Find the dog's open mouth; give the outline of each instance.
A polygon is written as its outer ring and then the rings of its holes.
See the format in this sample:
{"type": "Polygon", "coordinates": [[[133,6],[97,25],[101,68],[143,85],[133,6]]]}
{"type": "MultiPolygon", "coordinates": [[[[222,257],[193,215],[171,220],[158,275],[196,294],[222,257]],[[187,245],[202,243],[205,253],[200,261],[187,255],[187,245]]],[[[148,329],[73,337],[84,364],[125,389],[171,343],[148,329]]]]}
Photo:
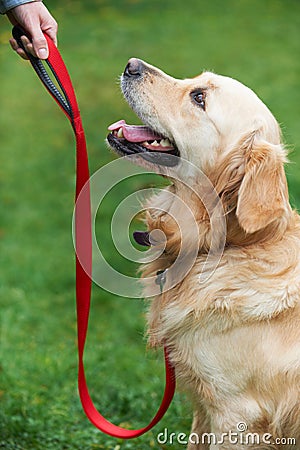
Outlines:
{"type": "Polygon", "coordinates": [[[152,163],[167,166],[174,166],[178,164],[179,151],[174,143],[169,140],[148,127],[143,125],[130,125],[126,124],[125,120],[121,120],[107,127],[110,132],[107,138],[109,144],[116,152],[122,155],[129,155],[138,154],[148,161],[152,163]]]}

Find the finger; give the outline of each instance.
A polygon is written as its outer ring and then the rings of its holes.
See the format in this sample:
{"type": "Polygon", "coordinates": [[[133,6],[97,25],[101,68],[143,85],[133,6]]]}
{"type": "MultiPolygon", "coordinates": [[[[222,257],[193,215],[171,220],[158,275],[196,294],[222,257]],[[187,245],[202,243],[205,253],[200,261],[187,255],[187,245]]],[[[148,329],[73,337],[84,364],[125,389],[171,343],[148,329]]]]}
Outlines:
{"type": "Polygon", "coordinates": [[[16,51],[19,47],[19,46],[16,40],[12,38],[9,40],[11,46],[14,51],[16,51]]]}
{"type": "Polygon", "coordinates": [[[47,42],[42,32],[40,31],[33,35],[32,37],[32,41],[33,49],[36,55],[37,56],[41,59],[47,59],[49,54],[47,42]]]}
{"type": "Polygon", "coordinates": [[[38,57],[34,48],[33,44],[27,36],[23,35],[22,37],[21,35],[21,40],[23,45],[28,53],[32,54],[33,56],[38,57]]]}
{"type": "Polygon", "coordinates": [[[16,51],[17,54],[21,57],[23,58],[21,59],[27,60],[29,59],[27,55],[23,49],[22,48],[18,48],[16,51]]]}
{"type": "Polygon", "coordinates": [[[27,52],[33,54],[31,55],[36,56],[35,51],[34,51],[32,42],[25,36],[22,36],[21,39],[22,42],[24,47],[27,52]]]}
{"type": "Polygon", "coordinates": [[[21,40],[24,46],[28,45],[28,44],[32,42],[30,40],[26,35],[22,35],[21,38],[21,40]]]}
{"type": "Polygon", "coordinates": [[[12,48],[16,53],[24,59],[28,60],[28,57],[25,52],[17,43],[14,39],[10,39],[10,41],[9,41],[12,48]]]}
{"type": "MultiPolygon", "coordinates": [[[[22,42],[25,48],[30,52],[32,51],[32,45],[30,41],[26,36],[22,36],[21,39],[22,42]]],[[[13,50],[18,51],[16,50],[20,49],[25,53],[23,49],[19,45],[17,41],[15,39],[11,38],[9,41],[13,50]]]]}

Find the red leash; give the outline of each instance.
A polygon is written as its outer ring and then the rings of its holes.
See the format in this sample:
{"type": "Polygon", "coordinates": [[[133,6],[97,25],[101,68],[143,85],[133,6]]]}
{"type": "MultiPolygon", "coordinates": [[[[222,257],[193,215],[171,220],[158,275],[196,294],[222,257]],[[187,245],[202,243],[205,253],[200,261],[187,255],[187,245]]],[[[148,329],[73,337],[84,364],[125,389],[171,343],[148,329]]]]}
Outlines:
{"type": "MultiPolygon", "coordinates": [[[[76,194],[75,199],[76,201],[81,191],[81,195],[85,195],[84,201],[80,202],[80,211],[75,206],[75,236],[76,258],[76,292],[78,347],[78,384],[80,397],[83,408],[90,421],[103,432],[114,437],[126,439],[134,438],[143,434],[149,430],[161,420],[169,406],[175,393],[175,371],[169,360],[167,351],[165,347],[165,357],[166,379],[165,390],[162,402],[156,415],[148,425],[140,429],[130,430],[114,425],[103,417],[96,409],[89,394],[85,376],[83,357],[89,318],[91,293],[91,279],[80,263],[77,255],[80,254],[80,260],[84,259],[84,266],[89,268],[89,273],[92,274],[92,247],[90,194],[89,189],[81,190],[89,180],[89,174],[88,159],[85,136],[76,97],[68,71],[59,52],[50,38],[45,34],[49,48],[49,57],[46,62],[57,81],[63,94],[59,91],[51,80],[41,60],[28,54],[31,63],[44,85],[70,121],[76,138],[76,194]]],[[[25,34],[19,27],[13,27],[13,36],[24,50],[20,37],[25,34]]]]}

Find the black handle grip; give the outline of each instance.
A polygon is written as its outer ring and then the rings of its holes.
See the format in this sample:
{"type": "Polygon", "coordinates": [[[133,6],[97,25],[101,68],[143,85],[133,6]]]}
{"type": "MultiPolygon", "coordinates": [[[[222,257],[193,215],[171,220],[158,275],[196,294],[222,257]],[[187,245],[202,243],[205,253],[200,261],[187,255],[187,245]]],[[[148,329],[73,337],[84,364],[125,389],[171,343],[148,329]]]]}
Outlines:
{"type": "Polygon", "coordinates": [[[47,58],[45,61],[50,69],[56,80],[64,95],[64,97],[61,93],[57,88],[51,79],[41,59],[37,58],[27,51],[21,39],[24,35],[31,39],[31,38],[19,25],[15,25],[12,30],[12,34],[14,38],[17,42],[20,47],[24,50],[30,61],[34,69],[42,82],[50,93],[58,102],[71,119],[72,117],[72,111],[63,88],[59,79],[55,71],[47,58]]]}
{"type": "Polygon", "coordinates": [[[26,49],[21,39],[22,36],[26,36],[27,38],[31,40],[31,36],[20,26],[19,25],[15,25],[12,30],[12,34],[14,39],[16,40],[18,44],[24,51],[30,60],[30,61],[34,60],[38,60],[38,58],[34,56],[26,50],[26,49]]]}

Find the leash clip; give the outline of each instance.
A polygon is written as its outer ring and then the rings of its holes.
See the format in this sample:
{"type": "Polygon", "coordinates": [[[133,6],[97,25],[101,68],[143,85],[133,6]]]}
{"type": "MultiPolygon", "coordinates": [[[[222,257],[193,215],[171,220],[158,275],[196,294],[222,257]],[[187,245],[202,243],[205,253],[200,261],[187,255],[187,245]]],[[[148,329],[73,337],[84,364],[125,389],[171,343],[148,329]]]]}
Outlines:
{"type": "Polygon", "coordinates": [[[162,295],[164,287],[164,286],[166,282],[166,278],[168,269],[163,269],[165,270],[161,270],[157,271],[156,275],[157,275],[155,280],[155,284],[159,285],[160,287],[160,292],[162,295]]]}

